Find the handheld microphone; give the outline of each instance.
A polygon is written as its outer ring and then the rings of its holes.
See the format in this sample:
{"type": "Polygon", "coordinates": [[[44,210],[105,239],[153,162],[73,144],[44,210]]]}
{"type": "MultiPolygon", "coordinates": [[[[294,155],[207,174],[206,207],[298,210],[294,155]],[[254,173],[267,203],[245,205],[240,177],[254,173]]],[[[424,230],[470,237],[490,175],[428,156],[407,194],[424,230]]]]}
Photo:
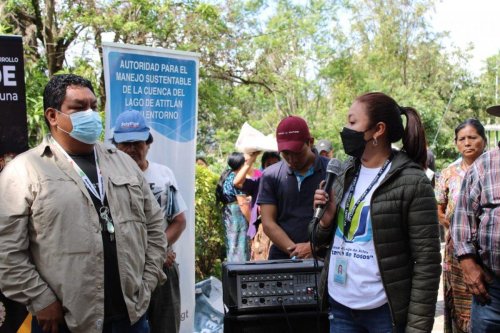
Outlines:
{"type": "MultiPolygon", "coordinates": [[[[337,176],[341,174],[342,170],[342,163],[337,159],[331,159],[327,165],[325,183],[324,189],[327,194],[330,194],[331,189],[334,181],[337,176]]],[[[313,218],[314,221],[319,221],[323,215],[325,211],[325,205],[318,205],[315,211],[313,218]]]]}

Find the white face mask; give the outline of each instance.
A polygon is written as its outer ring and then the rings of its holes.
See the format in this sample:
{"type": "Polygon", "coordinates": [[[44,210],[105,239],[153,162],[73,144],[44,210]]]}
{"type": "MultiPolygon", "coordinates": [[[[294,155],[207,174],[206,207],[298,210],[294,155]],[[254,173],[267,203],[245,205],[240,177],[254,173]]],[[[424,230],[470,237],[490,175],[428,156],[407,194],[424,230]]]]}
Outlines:
{"type": "Polygon", "coordinates": [[[56,110],[60,113],[70,117],[71,122],[73,128],[71,132],[67,132],[58,126],[59,129],[79,141],[88,144],[95,144],[100,136],[103,128],[102,121],[98,112],[89,109],[84,111],[75,112],[69,115],[65,114],[58,110],[56,110]]]}

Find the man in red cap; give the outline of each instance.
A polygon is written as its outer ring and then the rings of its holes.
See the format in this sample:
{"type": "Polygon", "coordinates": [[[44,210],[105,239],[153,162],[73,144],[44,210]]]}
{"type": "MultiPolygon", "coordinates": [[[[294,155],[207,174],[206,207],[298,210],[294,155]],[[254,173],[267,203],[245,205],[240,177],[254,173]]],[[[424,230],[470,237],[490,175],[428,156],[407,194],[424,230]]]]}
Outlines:
{"type": "Polygon", "coordinates": [[[312,151],[314,140],[310,134],[308,126],[304,119],[296,116],[289,116],[280,122],[276,131],[278,149],[284,160],[269,167],[265,170],[260,183],[258,203],[261,208],[261,215],[264,231],[273,243],[269,255],[269,259],[307,258],[311,256],[311,249],[309,240],[308,225],[313,215],[313,199],[315,190],[319,187],[320,182],[325,179],[327,166],[329,159],[316,154],[312,151]]]}

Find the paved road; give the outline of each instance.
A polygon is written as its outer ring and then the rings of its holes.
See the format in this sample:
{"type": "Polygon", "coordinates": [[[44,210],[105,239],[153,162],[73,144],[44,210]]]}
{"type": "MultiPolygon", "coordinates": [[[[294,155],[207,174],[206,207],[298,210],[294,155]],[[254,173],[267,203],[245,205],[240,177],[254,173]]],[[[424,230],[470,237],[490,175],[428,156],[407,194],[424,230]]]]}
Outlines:
{"type": "MultiPolygon", "coordinates": [[[[440,282],[440,286],[438,296],[438,300],[436,306],[436,310],[434,326],[432,332],[433,333],[440,333],[444,332],[444,296],[442,288],[443,286],[442,280],[442,276],[441,275],[440,282]]],[[[441,254],[443,257],[444,253],[444,243],[441,243],[441,254]]]]}

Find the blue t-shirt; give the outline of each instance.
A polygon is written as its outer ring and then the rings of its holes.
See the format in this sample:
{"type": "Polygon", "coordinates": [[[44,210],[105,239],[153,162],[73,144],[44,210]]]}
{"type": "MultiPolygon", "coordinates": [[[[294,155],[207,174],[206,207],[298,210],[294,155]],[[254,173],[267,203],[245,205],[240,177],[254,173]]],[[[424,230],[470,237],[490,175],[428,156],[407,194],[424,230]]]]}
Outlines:
{"type": "MultiPolygon", "coordinates": [[[[260,205],[265,204],[275,205],[277,208],[277,223],[285,232],[292,241],[296,243],[309,242],[308,226],[313,216],[313,200],[315,191],[319,186],[320,182],[326,178],[326,170],[329,159],[318,155],[316,157],[313,166],[313,172],[302,180],[299,191],[298,180],[294,172],[290,169],[285,161],[281,161],[268,167],[261,178],[257,203],[260,205]]],[[[270,248],[269,259],[285,259],[290,258],[288,254],[283,252],[274,245],[270,248]]]]}

